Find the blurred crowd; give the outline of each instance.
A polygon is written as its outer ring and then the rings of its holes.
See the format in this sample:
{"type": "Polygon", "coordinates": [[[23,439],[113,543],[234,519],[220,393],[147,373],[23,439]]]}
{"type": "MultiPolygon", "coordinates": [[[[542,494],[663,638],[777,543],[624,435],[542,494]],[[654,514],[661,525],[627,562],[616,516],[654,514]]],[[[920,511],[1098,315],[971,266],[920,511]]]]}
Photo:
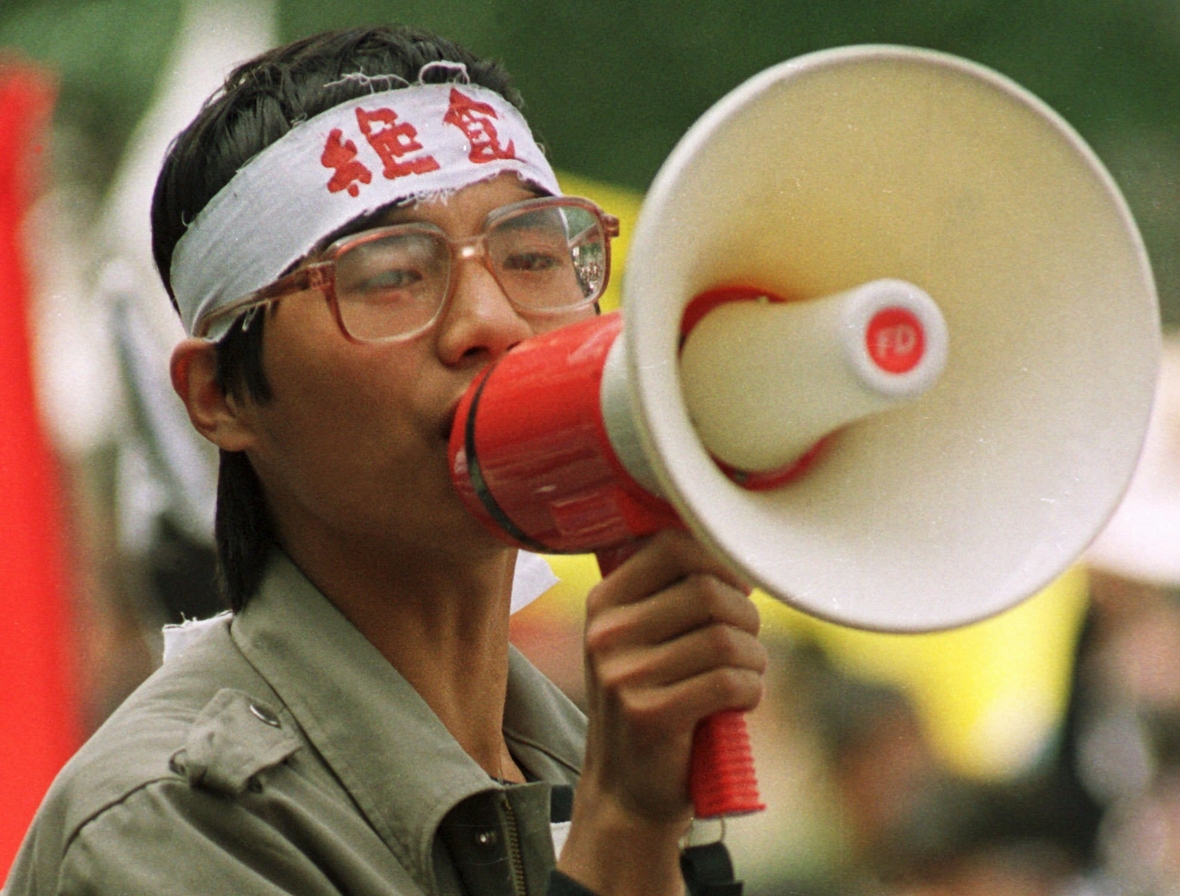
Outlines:
{"type": "MultiPolygon", "coordinates": [[[[953,768],[932,745],[914,702],[903,689],[860,679],[841,670],[814,639],[775,632],[764,636],[774,663],[767,699],[750,720],[767,811],[756,816],[728,821],[727,837],[749,896],[1169,896],[1180,892],[1180,591],[1091,570],[1089,608],[1077,645],[1070,700],[1048,745],[1032,764],[1000,775],[971,776],[953,768]]],[[[577,618],[567,611],[547,609],[543,599],[516,621],[517,642],[576,699],[580,695],[577,618]]]]}

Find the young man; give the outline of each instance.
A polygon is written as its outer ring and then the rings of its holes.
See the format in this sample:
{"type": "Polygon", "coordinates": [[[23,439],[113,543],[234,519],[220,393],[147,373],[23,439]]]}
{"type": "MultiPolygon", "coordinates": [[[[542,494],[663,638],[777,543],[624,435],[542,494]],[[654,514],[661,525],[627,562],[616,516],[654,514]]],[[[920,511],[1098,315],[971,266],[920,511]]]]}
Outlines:
{"type": "Polygon", "coordinates": [[[766,658],[756,638],[758,616],[741,583],[683,534],[657,536],[589,595],[586,641],[589,722],[508,645],[508,622],[517,557],[465,512],[449,481],[446,444],[456,404],[479,369],[531,335],[594,315],[611,222],[586,200],[563,198],[502,70],[437,37],[405,29],[379,28],[318,36],[269,53],[239,68],[172,147],[157,185],[152,224],[158,265],[190,335],[174,352],[170,374],[196,428],[222,450],[217,536],[225,589],[235,613],[205,627],[119,710],[63,772],[30,830],[6,893],[101,893],[644,894],[682,893],[677,851],[692,815],[686,785],[692,733],[701,718],[756,705],[766,658]],[[555,850],[551,827],[576,784],[565,846],[555,850]],[[579,232],[576,254],[564,234],[579,232]]]}

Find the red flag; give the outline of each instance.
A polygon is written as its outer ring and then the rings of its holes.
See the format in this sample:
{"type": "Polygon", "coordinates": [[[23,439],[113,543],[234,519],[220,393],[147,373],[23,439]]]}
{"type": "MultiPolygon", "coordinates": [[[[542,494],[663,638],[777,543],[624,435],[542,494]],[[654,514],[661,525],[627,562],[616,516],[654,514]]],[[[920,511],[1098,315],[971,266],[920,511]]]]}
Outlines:
{"type": "Polygon", "coordinates": [[[0,881],[4,878],[35,811],[54,775],[77,746],[80,728],[71,673],[70,634],[59,485],[53,456],[36,407],[29,328],[29,282],[23,254],[21,227],[32,197],[41,141],[46,137],[56,89],[50,76],[35,67],[0,56],[0,808],[0,881]]]}

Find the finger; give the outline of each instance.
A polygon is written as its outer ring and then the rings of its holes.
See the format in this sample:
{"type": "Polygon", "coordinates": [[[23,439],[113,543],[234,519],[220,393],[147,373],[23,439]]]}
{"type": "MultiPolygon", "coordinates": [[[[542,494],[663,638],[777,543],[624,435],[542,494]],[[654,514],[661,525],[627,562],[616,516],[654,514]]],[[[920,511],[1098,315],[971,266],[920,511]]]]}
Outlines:
{"type": "Polygon", "coordinates": [[[595,665],[599,683],[605,689],[621,693],[628,690],[639,691],[646,688],[662,688],[722,668],[744,669],[763,675],[769,662],[766,649],[755,637],[746,632],[724,625],[711,625],[693,631],[675,640],[639,650],[621,651],[606,657],[595,665]]]}
{"type": "Polygon", "coordinates": [[[760,617],[757,607],[745,593],[709,575],[696,574],[637,602],[611,607],[589,616],[586,631],[586,646],[591,653],[604,652],[636,645],[661,643],[707,625],[724,624],[756,636],[760,628],[760,617]]]}
{"type": "Polygon", "coordinates": [[[593,610],[636,602],[690,575],[697,574],[711,575],[739,590],[749,591],[749,586],[702,545],[686,532],[665,530],[652,537],[640,549],[593,589],[588,598],[588,607],[593,610]]]}
{"type": "Polygon", "coordinates": [[[676,681],[664,686],[641,689],[627,695],[619,704],[619,709],[636,731],[647,732],[662,739],[678,737],[681,733],[690,733],[701,720],[723,711],[748,711],[755,708],[763,697],[764,681],[762,674],[751,669],[726,666],[708,670],[692,677],[676,681]]]}

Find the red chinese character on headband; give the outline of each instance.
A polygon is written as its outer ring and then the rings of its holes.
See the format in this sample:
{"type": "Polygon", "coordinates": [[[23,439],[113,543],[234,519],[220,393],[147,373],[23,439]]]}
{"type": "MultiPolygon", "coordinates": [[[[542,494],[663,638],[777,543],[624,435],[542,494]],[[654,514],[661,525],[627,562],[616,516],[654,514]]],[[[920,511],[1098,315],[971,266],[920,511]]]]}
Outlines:
{"type": "Polygon", "coordinates": [[[334,128],[329,134],[321,158],[321,163],[326,167],[336,169],[328,184],[329,191],[334,193],[345,189],[353,198],[359,194],[359,182],[365,184],[371,183],[372,175],[366,166],[357,160],[357,149],[353,140],[342,141],[342,131],[334,128]]]}
{"type": "Polygon", "coordinates": [[[485,163],[500,159],[515,159],[514,144],[511,140],[506,147],[501,146],[496,127],[492,120],[498,118],[496,111],[490,104],[476,101],[452,87],[450,95],[450,105],[443,122],[459,127],[470,142],[469,160],[476,163],[485,163]]]}
{"type": "Polygon", "coordinates": [[[380,109],[370,112],[358,107],[356,115],[362,133],[384,163],[383,173],[386,178],[392,179],[412,174],[422,174],[438,169],[440,164],[429,154],[403,160],[404,156],[422,150],[423,146],[417,139],[417,131],[411,124],[397,120],[397,115],[392,109],[380,109]]]}

